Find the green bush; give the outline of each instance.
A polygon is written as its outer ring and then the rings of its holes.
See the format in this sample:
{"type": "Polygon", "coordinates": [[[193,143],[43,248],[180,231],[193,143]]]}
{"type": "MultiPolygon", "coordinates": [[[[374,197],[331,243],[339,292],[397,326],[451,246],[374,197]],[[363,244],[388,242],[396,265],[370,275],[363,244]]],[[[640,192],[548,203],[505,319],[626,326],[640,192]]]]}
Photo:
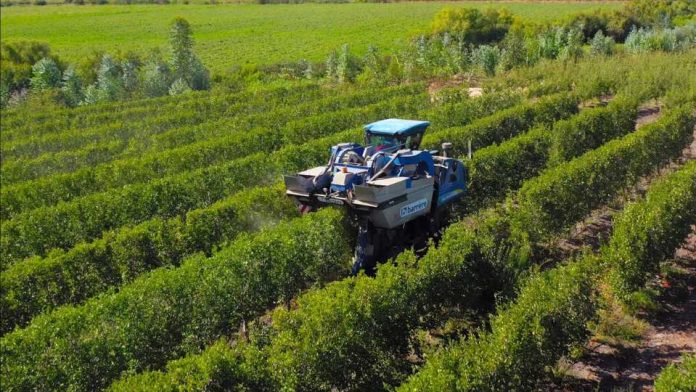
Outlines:
{"type": "Polygon", "coordinates": [[[611,101],[607,107],[585,111],[573,119],[556,124],[552,133],[550,152],[550,166],[572,159],[587,151],[598,147],[610,140],[628,134],[634,130],[637,117],[639,100],[633,97],[620,96],[611,101]]]}
{"type": "Polygon", "coordinates": [[[680,364],[672,364],[663,369],[655,381],[654,387],[656,392],[686,392],[696,390],[696,355],[690,354],[683,354],[680,364]]]}
{"type": "Polygon", "coordinates": [[[431,28],[434,34],[448,33],[458,38],[462,41],[471,44],[482,44],[501,41],[513,23],[513,15],[506,9],[498,9],[490,8],[482,11],[475,8],[455,8],[445,7],[436,15],[432,23],[431,28]]]}
{"type": "Polygon", "coordinates": [[[681,169],[651,185],[644,199],[626,207],[621,215],[615,219],[613,233],[609,248],[609,258],[613,270],[612,281],[615,291],[624,298],[644,286],[649,276],[659,272],[659,262],[672,256],[675,249],[690,231],[690,224],[696,221],[696,162],[692,161],[688,163],[681,169]]]}

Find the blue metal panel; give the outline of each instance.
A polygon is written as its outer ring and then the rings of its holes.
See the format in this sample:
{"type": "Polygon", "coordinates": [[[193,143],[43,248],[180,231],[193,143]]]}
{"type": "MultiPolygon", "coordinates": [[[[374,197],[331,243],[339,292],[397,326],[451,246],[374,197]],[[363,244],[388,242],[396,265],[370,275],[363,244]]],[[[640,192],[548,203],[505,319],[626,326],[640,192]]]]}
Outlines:
{"type": "Polygon", "coordinates": [[[364,126],[365,130],[373,134],[382,135],[402,135],[407,136],[416,133],[423,132],[431,123],[427,121],[412,120],[394,119],[385,119],[364,126]]]}

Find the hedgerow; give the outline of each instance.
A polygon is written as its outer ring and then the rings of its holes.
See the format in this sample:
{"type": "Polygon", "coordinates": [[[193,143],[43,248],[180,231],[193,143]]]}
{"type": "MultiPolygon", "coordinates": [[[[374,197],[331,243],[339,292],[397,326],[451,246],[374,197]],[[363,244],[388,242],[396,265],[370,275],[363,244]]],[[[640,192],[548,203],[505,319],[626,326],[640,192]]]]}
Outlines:
{"type": "Polygon", "coordinates": [[[276,88],[255,92],[247,90],[236,93],[193,93],[183,96],[171,96],[136,100],[116,102],[72,108],[47,110],[42,112],[24,113],[21,121],[16,121],[8,125],[7,141],[15,141],[78,128],[86,128],[110,121],[135,120],[140,120],[152,117],[155,113],[154,108],[159,108],[165,111],[194,108],[198,109],[215,104],[220,104],[226,101],[228,105],[253,99],[255,94],[260,94],[271,98],[275,96],[288,96],[292,93],[306,96],[318,90],[319,85],[298,85],[296,90],[290,92],[286,87],[276,88]]]}
{"type": "Polygon", "coordinates": [[[566,128],[555,130],[552,134],[549,163],[551,165],[569,160],[583,154],[587,150],[599,147],[609,140],[622,136],[634,129],[639,101],[635,96],[620,96],[612,100],[606,108],[601,108],[590,117],[581,115],[567,123],[562,125],[566,128]]]}
{"type": "MultiPolygon", "coordinates": [[[[383,89],[376,93],[360,92],[324,98],[298,95],[289,97],[269,97],[259,96],[259,101],[244,102],[227,108],[224,113],[212,113],[204,107],[191,109],[201,121],[193,120],[189,111],[178,109],[172,114],[156,119],[151,118],[146,121],[125,123],[106,127],[110,131],[102,135],[98,128],[92,131],[83,129],[76,134],[63,135],[57,134],[51,135],[50,144],[65,143],[71,140],[83,143],[86,137],[97,136],[107,138],[100,143],[114,143],[113,137],[123,133],[120,138],[121,148],[114,152],[131,156],[140,156],[144,152],[149,151],[153,154],[164,149],[181,147],[186,144],[227,137],[261,127],[272,129],[283,127],[287,121],[298,117],[315,115],[319,113],[375,103],[404,94],[416,93],[418,84],[383,89]],[[136,129],[140,138],[124,140],[136,129]],[[218,119],[210,121],[202,116],[218,119]],[[238,116],[227,117],[234,114],[238,116]]],[[[21,159],[8,162],[2,173],[9,181],[35,178],[42,174],[54,174],[50,167],[31,165],[21,159]]],[[[112,155],[100,156],[100,162],[108,161],[112,155]]],[[[52,153],[48,153],[38,157],[42,158],[52,153]]],[[[63,148],[60,154],[68,152],[63,148]]],[[[81,149],[79,143],[76,148],[81,149]]]]}
{"type": "Polygon", "coordinates": [[[515,136],[529,129],[535,125],[548,124],[576,113],[578,109],[578,99],[568,94],[562,94],[553,96],[540,98],[539,102],[524,103],[502,111],[463,127],[450,128],[434,134],[427,134],[423,139],[423,145],[430,148],[439,148],[442,142],[452,142],[454,155],[463,155],[467,153],[468,142],[475,149],[494,143],[498,143],[515,136]]]}
{"type": "Polygon", "coordinates": [[[0,341],[3,387],[8,390],[67,388],[77,390],[91,390],[103,388],[125,371],[139,371],[158,367],[188,351],[211,343],[222,334],[234,332],[242,324],[278,303],[287,303],[302,289],[333,279],[348,272],[350,234],[344,230],[343,214],[331,208],[255,234],[242,236],[211,259],[191,258],[175,269],[159,269],[139,278],[116,293],[98,297],[79,307],[67,307],[36,318],[29,327],[5,335],[0,341]]]}
{"type": "MultiPolygon", "coordinates": [[[[301,158],[305,158],[304,154],[299,154],[295,155],[296,157],[301,158]]],[[[31,328],[31,327],[32,326],[28,327],[31,328]]],[[[17,333],[16,331],[15,333],[17,333]]],[[[33,323],[32,324],[33,326],[33,323]]]]}
{"type": "Polygon", "coordinates": [[[224,197],[250,186],[272,183],[282,174],[321,164],[325,158],[325,152],[330,146],[342,141],[359,139],[359,131],[349,130],[299,146],[289,146],[270,154],[259,153],[226,163],[180,174],[142,184],[130,185],[107,192],[95,194],[50,207],[43,207],[25,212],[2,224],[1,238],[3,267],[23,258],[35,255],[44,256],[53,248],[68,249],[78,243],[98,237],[103,232],[128,224],[134,224],[154,216],[167,217],[182,215],[191,209],[205,207],[224,197]]]}
{"type": "Polygon", "coordinates": [[[657,167],[667,161],[678,156],[692,136],[692,130],[695,120],[693,113],[693,107],[688,104],[664,114],[660,120],[622,138],[608,142],[604,145],[565,164],[554,167],[523,186],[518,195],[520,208],[516,213],[520,226],[526,228],[537,238],[542,238],[581,219],[591,210],[610,200],[616,192],[640,177],[648,174],[657,167]]]}
{"type": "Polygon", "coordinates": [[[69,129],[65,131],[51,133],[19,139],[2,145],[2,158],[3,162],[21,157],[34,157],[46,152],[55,152],[78,148],[86,143],[104,140],[124,139],[135,134],[142,136],[152,133],[160,132],[174,125],[179,126],[196,124],[218,116],[227,116],[243,111],[267,110],[273,104],[279,104],[288,99],[294,99],[298,102],[322,94],[321,90],[317,91],[308,91],[300,89],[295,95],[280,94],[276,97],[272,92],[268,95],[260,94],[254,99],[240,102],[228,101],[225,96],[203,98],[194,105],[190,105],[179,108],[174,107],[168,112],[161,112],[155,102],[148,108],[149,115],[141,120],[132,122],[129,116],[120,121],[111,121],[107,119],[95,122],[95,127],[86,129],[79,127],[69,129]]]}
{"type": "MultiPolygon", "coordinates": [[[[403,359],[411,353],[414,342],[413,330],[439,325],[445,309],[482,309],[494,302],[493,293],[500,292],[511,277],[528,268],[535,260],[529,235],[508,220],[515,217],[514,212],[485,214],[471,222],[451,226],[438,245],[417,262],[409,255],[403,255],[397,259],[396,265],[388,264],[381,266],[375,278],[354,278],[331,284],[324,289],[300,296],[297,309],[275,313],[270,344],[263,349],[268,357],[268,371],[275,382],[272,388],[327,390],[334,388],[355,390],[377,384],[398,384],[411,370],[411,364],[403,359]]],[[[492,366],[500,366],[500,373],[489,373],[485,362],[482,372],[474,372],[474,377],[492,376],[472,385],[486,386],[490,382],[503,388],[526,383],[525,379],[540,374],[548,360],[540,360],[537,355],[554,357],[566,351],[570,343],[583,340],[589,333],[585,328],[586,321],[595,314],[591,294],[592,284],[585,271],[593,271],[596,262],[589,258],[586,264],[578,264],[531,282],[528,297],[521,297],[520,306],[514,305],[494,328],[490,357],[492,366]],[[513,355],[530,354],[518,361],[497,363],[509,352],[513,355]],[[543,295],[551,296],[547,303],[538,299],[543,295]],[[548,341],[544,331],[553,333],[548,341]],[[521,344],[509,344],[510,339],[521,344]]],[[[471,355],[489,355],[487,342],[471,350],[471,355]]],[[[669,157],[669,153],[652,156],[652,165],[664,163],[669,157]]],[[[138,386],[137,379],[124,381],[123,385],[138,386]]],[[[449,385],[438,380],[433,390],[449,385]]],[[[661,124],[671,124],[680,116],[672,114],[672,122],[663,120],[661,124]]],[[[618,190],[610,187],[607,191],[615,195],[618,190]]],[[[585,216],[588,206],[579,206],[585,216]]],[[[682,147],[687,143],[682,137],[682,147]]],[[[572,166],[572,162],[560,166],[572,166]]]]}
{"type": "Polygon", "coordinates": [[[536,175],[553,160],[558,163],[597,147],[606,141],[633,131],[636,117],[635,103],[618,98],[606,107],[585,110],[568,119],[558,121],[551,126],[543,125],[510,140],[478,150],[468,165],[472,179],[468,191],[467,205],[476,208],[488,203],[488,198],[499,199],[499,194],[518,187],[523,181],[536,175]],[[583,133],[593,135],[582,142],[575,142],[573,136],[583,133]]]}
{"type": "Polygon", "coordinates": [[[678,171],[655,184],[651,185],[645,199],[640,203],[633,204],[627,207],[618,219],[614,220],[613,234],[609,247],[611,251],[608,256],[613,272],[611,281],[616,293],[625,296],[644,287],[649,276],[659,271],[659,262],[671,256],[675,248],[690,231],[690,224],[696,222],[696,161],[691,161],[678,171]]]}

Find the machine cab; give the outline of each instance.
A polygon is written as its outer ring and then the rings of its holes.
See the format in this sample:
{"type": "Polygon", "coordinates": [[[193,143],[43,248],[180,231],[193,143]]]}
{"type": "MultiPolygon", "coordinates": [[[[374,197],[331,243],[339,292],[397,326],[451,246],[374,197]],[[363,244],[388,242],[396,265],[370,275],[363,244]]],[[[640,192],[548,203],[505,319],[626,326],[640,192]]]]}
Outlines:
{"type": "Polygon", "coordinates": [[[378,151],[385,149],[406,149],[417,150],[421,142],[424,132],[431,122],[425,121],[395,119],[386,119],[369,124],[364,127],[365,131],[365,145],[374,147],[378,151]]]}

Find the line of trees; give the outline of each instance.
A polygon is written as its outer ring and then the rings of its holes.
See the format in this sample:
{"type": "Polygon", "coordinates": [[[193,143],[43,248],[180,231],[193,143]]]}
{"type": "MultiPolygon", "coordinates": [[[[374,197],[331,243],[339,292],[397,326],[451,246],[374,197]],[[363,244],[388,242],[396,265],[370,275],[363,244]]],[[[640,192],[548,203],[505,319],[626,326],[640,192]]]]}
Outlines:
{"type": "Polygon", "coordinates": [[[208,90],[210,86],[210,74],[193,50],[194,43],[190,24],[184,18],[175,18],[171,24],[169,37],[170,53],[166,59],[158,52],[151,53],[145,60],[131,53],[117,57],[107,54],[99,54],[89,60],[78,70],[75,64],[66,64],[51,54],[47,45],[31,43],[3,44],[3,68],[7,62],[10,67],[8,71],[3,70],[0,102],[3,106],[26,97],[27,93],[37,93],[46,95],[70,107],[141,97],[153,97],[182,94],[192,90],[208,90]],[[32,64],[29,72],[27,66],[28,62],[32,64]]]}

